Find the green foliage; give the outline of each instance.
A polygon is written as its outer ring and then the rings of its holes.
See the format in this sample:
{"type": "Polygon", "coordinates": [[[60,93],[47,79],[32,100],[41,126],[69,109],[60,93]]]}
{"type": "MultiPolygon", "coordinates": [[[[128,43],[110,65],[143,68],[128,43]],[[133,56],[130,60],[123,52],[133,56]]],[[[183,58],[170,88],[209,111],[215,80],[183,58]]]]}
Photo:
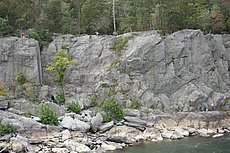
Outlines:
{"type": "Polygon", "coordinates": [[[124,116],[123,108],[122,107],[114,97],[113,97],[111,98],[110,98],[104,101],[102,105],[101,104],[102,109],[106,112],[106,116],[104,120],[107,121],[107,122],[112,120],[113,119],[118,120],[122,120],[124,116]]]}
{"type": "Polygon", "coordinates": [[[6,36],[12,33],[13,30],[11,24],[10,26],[8,18],[4,18],[0,17],[0,37],[6,36]]]}
{"type": "Polygon", "coordinates": [[[6,96],[7,95],[5,91],[5,89],[3,83],[0,82],[0,96],[6,96]]]}
{"type": "Polygon", "coordinates": [[[96,107],[98,105],[97,102],[98,96],[97,95],[93,95],[91,98],[90,105],[90,107],[96,107]]]}
{"type": "Polygon", "coordinates": [[[56,73],[56,74],[53,78],[54,82],[55,82],[60,86],[62,91],[61,91],[63,95],[63,97],[64,98],[60,97],[61,99],[60,103],[61,102],[63,102],[62,99],[65,99],[64,96],[64,80],[65,70],[66,70],[68,66],[73,65],[77,64],[76,63],[75,60],[70,57],[67,52],[67,50],[61,49],[60,50],[59,49],[54,57],[53,62],[49,63],[49,64],[46,68],[47,71],[55,71],[56,73]]]}
{"type": "Polygon", "coordinates": [[[50,108],[46,105],[42,105],[40,109],[40,115],[41,123],[48,125],[58,125],[58,120],[56,112],[50,108]]]}
{"type": "Polygon", "coordinates": [[[54,58],[53,62],[49,63],[49,64],[46,68],[47,71],[55,71],[56,73],[56,75],[54,77],[54,81],[59,84],[62,88],[64,84],[64,80],[65,70],[66,70],[68,66],[73,65],[77,64],[76,63],[75,60],[71,58],[68,54],[66,50],[62,49],[58,50],[58,51],[54,57],[54,58]]]}
{"type": "Polygon", "coordinates": [[[39,35],[36,29],[30,29],[26,32],[28,33],[28,37],[31,38],[32,38],[40,42],[40,40],[41,40],[39,35]]]}
{"type": "Polygon", "coordinates": [[[27,21],[23,18],[18,19],[16,20],[16,24],[21,30],[27,23],[27,21]]]}
{"type": "Polygon", "coordinates": [[[22,85],[26,83],[27,81],[27,76],[23,73],[18,73],[16,77],[16,81],[20,84],[18,85],[22,85]]]}
{"type": "Polygon", "coordinates": [[[115,52],[115,59],[112,63],[108,69],[108,71],[111,71],[116,65],[120,63],[121,52],[123,48],[127,45],[128,41],[133,38],[133,36],[129,36],[127,37],[117,37],[114,42],[113,47],[113,48],[115,52]]]}
{"type": "Polygon", "coordinates": [[[129,106],[133,109],[140,109],[142,105],[141,104],[138,100],[134,99],[136,100],[134,100],[131,102],[131,106],[129,106]]]}
{"type": "Polygon", "coordinates": [[[74,102],[71,102],[67,104],[67,106],[68,110],[77,114],[79,114],[81,110],[80,105],[79,104],[74,102]]]}
{"type": "Polygon", "coordinates": [[[60,92],[60,94],[59,92],[55,98],[56,101],[54,102],[57,103],[59,105],[63,105],[65,102],[65,97],[63,92],[60,92]]]}
{"type": "Polygon", "coordinates": [[[113,43],[113,48],[117,57],[120,57],[121,55],[121,51],[127,44],[129,40],[133,38],[133,36],[130,36],[126,37],[117,37],[115,40],[114,45],[113,43]]]}
{"type": "Polygon", "coordinates": [[[8,123],[4,123],[0,124],[0,137],[5,135],[8,134],[16,132],[15,131],[15,129],[12,124],[8,123]]]}

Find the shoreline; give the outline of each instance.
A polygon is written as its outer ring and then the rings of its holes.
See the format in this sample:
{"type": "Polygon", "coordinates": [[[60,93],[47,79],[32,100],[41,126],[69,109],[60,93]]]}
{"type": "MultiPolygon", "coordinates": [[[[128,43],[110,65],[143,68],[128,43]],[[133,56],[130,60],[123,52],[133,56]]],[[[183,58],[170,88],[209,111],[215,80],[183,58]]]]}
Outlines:
{"type": "MultiPolygon", "coordinates": [[[[159,114],[154,116],[147,116],[140,118],[133,116],[125,116],[123,121],[115,122],[103,123],[96,128],[96,133],[92,132],[92,124],[89,130],[83,131],[83,129],[73,130],[71,126],[68,128],[63,122],[66,118],[70,119],[72,114],[67,114],[62,118],[60,126],[56,127],[52,126],[45,126],[39,123],[36,125],[33,121],[34,126],[29,129],[23,129],[27,131],[17,133],[9,136],[4,139],[0,137],[0,151],[5,148],[9,150],[16,151],[14,150],[20,151],[27,150],[27,152],[40,153],[56,152],[57,153],[64,152],[62,153],[73,152],[93,152],[97,153],[122,149],[139,143],[148,142],[155,142],[165,140],[171,140],[182,139],[185,137],[195,136],[208,137],[219,134],[220,137],[222,134],[230,132],[230,111],[222,112],[212,111],[214,112],[184,112],[173,114],[159,114]]],[[[20,118],[16,115],[10,114],[9,118],[20,118]]],[[[30,124],[28,120],[26,124],[30,124]]]]}

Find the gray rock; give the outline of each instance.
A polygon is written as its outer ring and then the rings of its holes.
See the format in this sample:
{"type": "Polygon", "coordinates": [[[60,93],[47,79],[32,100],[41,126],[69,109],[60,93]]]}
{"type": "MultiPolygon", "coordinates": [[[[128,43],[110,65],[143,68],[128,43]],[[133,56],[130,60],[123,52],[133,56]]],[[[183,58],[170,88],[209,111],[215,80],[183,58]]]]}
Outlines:
{"type": "MultiPolygon", "coordinates": [[[[117,64],[114,64],[116,55],[113,49],[113,45],[116,38],[111,36],[93,37],[93,41],[89,41],[89,36],[76,37],[72,35],[58,35],[48,47],[40,52],[38,42],[31,39],[23,39],[12,37],[0,39],[0,73],[0,81],[4,83],[11,83],[19,72],[25,73],[29,79],[37,83],[42,81],[45,84],[53,83],[50,76],[54,75],[50,72],[42,71],[52,59],[57,50],[64,46],[68,48],[68,54],[78,61],[78,65],[69,67],[66,71],[65,82],[66,99],[73,99],[79,102],[82,108],[87,108],[90,103],[92,94],[100,97],[100,102],[106,99],[112,90],[117,92],[116,97],[124,106],[129,106],[132,100],[137,99],[142,105],[166,112],[196,111],[203,107],[210,109],[212,105],[217,108],[229,98],[230,80],[228,69],[230,64],[229,43],[229,35],[205,35],[199,30],[186,30],[176,32],[163,38],[155,31],[150,31],[135,33],[122,50],[117,64]]],[[[28,113],[24,110],[18,108],[30,108],[33,113],[36,109],[27,103],[19,103],[13,108],[28,113]]],[[[42,87],[40,95],[41,99],[48,95],[47,88],[42,87]]],[[[131,32],[118,37],[132,36],[131,32]]],[[[20,94],[8,93],[13,96],[20,97],[20,94]]],[[[58,91],[54,87],[50,87],[50,91],[58,91]]],[[[140,117],[145,117],[149,114],[141,114],[140,117]]],[[[90,117],[85,120],[90,121],[90,117]]],[[[138,113],[134,115],[139,117],[138,113]]]]}
{"type": "Polygon", "coordinates": [[[143,138],[144,136],[145,140],[156,141],[160,141],[164,139],[162,137],[160,131],[157,130],[153,128],[146,128],[146,129],[143,133],[143,138]]]}
{"type": "Polygon", "coordinates": [[[146,124],[147,122],[136,117],[132,117],[126,116],[124,118],[125,121],[137,124],[144,126],[146,126],[146,124]]]}
{"type": "Polygon", "coordinates": [[[74,124],[72,128],[72,130],[77,130],[78,131],[85,132],[85,133],[89,131],[90,129],[90,125],[85,122],[82,121],[78,119],[74,119],[74,124]]]}
{"type": "Polygon", "coordinates": [[[93,132],[97,132],[97,131],[99,127],[102,123],[103,119],[102,115],[99,113],[97,113],[97,115],[93,117],[90,123],[92,133],[93,132]]]}
{"type": "Polygon", "coordinates": [[[141,115],[139,110],[135,109],[125,109],[124,112],[125,116],[135,117],[140,118],[141,115]]]}
{"type": "Polygon", "coordinates": [[[0,110],[4,110],[8,109],[8,100],[7,102],[6,97],[2,96],[0,96],[0,110]]]}
{"type": "Polygon", "coordinates": [[[102,132],[108,131],[110,129],[114,126],[114,121],[110,121],[110,122],[104,124],[99,127],[99,131],[102,132]]]}
{"type": "Polygon", "coordinates": [[[7,82],[12,83],[15,79],[18,73],[24,73],[27,77],[27,79],[35,81],[37,83],[39,83],[39,76],[41,76],[41,74],[39,70],[39,62],[37,61],[38,57],[38,54],[40,54],[40,51],[38,42],[33,39],[23,39],[15,37],[8,37],[6,38],[0,38],[0,43],[1,41],[0,48],[0,52],[1,56],[0,61],[0,72],[1,70],[0,77],[0,81],[3,82],[7,82]]]}
{"type": "Polygon", "coordinates": [[[180,139],[184,137],[183,134],[179,133],[181,132],[174,131],[171,137],[171,139],[180,139]]]}
{"type": "Polygon", "coordinates": [[[73,124],[75,124],[74,119],[69,116],[65,116],[67,117],[64,117],[61,123],[61,125],[64,129],[65,128],[72,130],[75,125],[73,124]]]}

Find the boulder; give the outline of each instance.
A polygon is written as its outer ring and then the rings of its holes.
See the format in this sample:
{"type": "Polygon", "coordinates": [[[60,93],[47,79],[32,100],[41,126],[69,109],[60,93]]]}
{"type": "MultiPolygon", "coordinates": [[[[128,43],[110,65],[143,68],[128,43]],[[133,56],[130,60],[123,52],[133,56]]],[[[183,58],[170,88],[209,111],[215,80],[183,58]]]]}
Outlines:
{"type": "Polygon", "coordinates": [[[75,123],[73,118],[69,116],[65,116],[67,117],[64,117],[61,123],[61,125],[64,129],[65,128],[72,130],[74,126],[75,123]]]}
{"type": "Polygon", "coordinates": [[[146,123],[148,123],[144,120],[142,120],[136,117],[125,116],[124,119],[124,120],[128,122],[137,124],[138,125],[146,126],[146,123]]]}
{"type": "Polygon", "coordinates": [[[74,119],[74,124],[72,128],[72,130],[77,130],[78,131],[85,132],[85,133],[89,131],[90,129],[90,125],[89,124],[78,119],[74,119]]]}
{"type": "Polygon", "coordinates": [[[95,131],[96,133],[99,127],[102,123],[103,119],[102,115],[99,113],[97,113],[97,115],[93,117],[90,123],[91,129],[91,131],[95,133],[95,131]]]}
{"type": "Polygon", "coordinates": [[[146,128],[146,129],[143,133],[143,138],[144,136],[145,140],[154,141],[159,141],[163,140],[163,139],[159,130],[152,128],[146,128]]]}
{"type": "Polygon", "coordinates": [[[99,127],[99,131],[103,133],[103,132],[107,131],[113,127],[114,125],[114,121],[110,121],[110,122],[104,124],[99,127]]]}
{"type": "Polygon", "coordinates": [[[75,151],[79,153],[91,152],[90,151],[92,150],[90,148],[85,145],[73,140],[66,140],[64,143],[67,148],[70,148],[71,151],[75,151]]]}

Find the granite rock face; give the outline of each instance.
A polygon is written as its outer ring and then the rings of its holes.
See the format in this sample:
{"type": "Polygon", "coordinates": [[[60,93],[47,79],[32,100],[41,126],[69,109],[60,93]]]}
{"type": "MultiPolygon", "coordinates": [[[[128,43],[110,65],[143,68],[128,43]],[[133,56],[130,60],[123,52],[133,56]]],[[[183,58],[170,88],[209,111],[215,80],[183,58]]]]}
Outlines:
{"type": "Polygon", "coordinates": [[[121,51],[118,64],[114,64],[114,60],[117,58],[112,46],[117,37],[106,36],[94,37],[90,38],[87,36],[79,37],[75,37],[67,35],[58,37],[52,42],[46,52],[42,55],[43,59],[50,59],[55,51],[65,46],[69,49],[69,54],[75,58],[78,62],[78,66],[69,68],[65,79],[68,84],[66,89],[68,96],[73,96],[84,104],[88,104],[92,95],[96,93],[102,100],[111,91],[117,91],[116,96],[126,107],[128,102],[138,98],[143,105],[153,107],[167,112],[174,111],[191,111],[201,109],[214,109],[218,107],[229,98],[229,87],[230,83],[228,70],[230,61],[229,50],[229,45],[230,40],[227,35],[205,35],[199,30],[183,30],[163,38],[154,31],[130,34],[125,34],[118,37],[127,37],[132,36],[125,47],[121,51]]]}
{"type": "MultiPolygon", "coordinates": [[[[205,35],[199,30],[181,30],[166,37],[162,37],[154,31],[150,31],[138,33],[129,33],[118,36],[94,36],[90,37],[86,35],[80,37],[76,37],[71,35],[62,35],[55,38],[48,47],[41,52],[41,60],[37,61],[37,56],[36,52],[39,48],[33,40],[26,40],[22,46],[19,39],[13,38],[1,38],[0,53],[1,51],[0,70],[1,68],[0,80],[4,82],[12,80],[15,76],[15,72],[25,71],[29,78],[37,80],[42,73],[41,82],[46,85],[50,85],[52,73],[43,72],[39,72],[39,62],[43,70],[51,60],[56,51],[62,48],[68,49],[69,54],[78,62],[78,66],[72,66],[67,69],[65,77],[65,93],[68,99],[74,99],[86,107],[89,106],[92,96],[97,95],[99,103],[107,98],[109,94],[113,93],[120,102],[125,106],[129,106],[132,101],[137,100],[143,104],[141,105],[168,112],[188,111],[217,109],[222,104],[229,101],[229,90],[230,84],[229,75],[230,53],[230,35],[205,35]],[[128,43],[122,48],[121,53],[114,52],[114,42],[120,37],[129,39],[128,43]]],[[[55,95],[57,88],[50,87],[50,93],[55,95]]]]}
{"type": "Polygon", "coordinates": [[[13,80],[14,82],[17,75],[17,74],[22,73],[26,75],[28,79],[30,79],[34,81],[39,82],[39,76],[41,75],[39,70],[39,66],[38,59],[40,58],[39,53],[40,55],[40,50],[38,42],[32,39],[29,39],[25,38],[25,39],[14,37],[9,37],[7,38],[0,38],[0,81],[3,82],[9,82],[13,83],[13,80]]]}

